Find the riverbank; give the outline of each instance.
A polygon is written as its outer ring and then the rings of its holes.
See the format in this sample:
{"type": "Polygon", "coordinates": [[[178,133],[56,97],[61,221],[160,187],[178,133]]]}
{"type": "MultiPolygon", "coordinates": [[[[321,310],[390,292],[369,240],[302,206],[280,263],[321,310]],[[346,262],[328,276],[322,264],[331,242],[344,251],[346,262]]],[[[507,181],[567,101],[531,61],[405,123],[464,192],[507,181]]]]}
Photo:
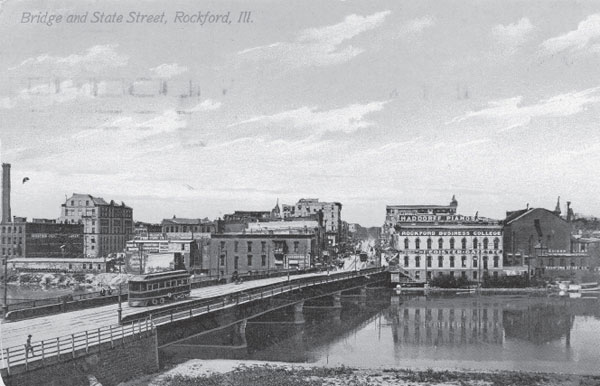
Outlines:
{"type": "Polygon", "coordinates": [[[522,386],[590,386],[600,384],[600,376],[501,371],[492,372],[454,371],[438,371],[432,370],[418,371],[407,369],[357,369],[346,367],[315,367],[309,364],[226,360],[190,360],[161,374],[121,384],[118,386],[211,386],[215,385],[266,386],[270,385],[307,386],[360,386],[375,385],[380,386],[403,385],[426,386],[448,386],[452,385],[469,386],[501,386],[505,385],[522,386]]]}

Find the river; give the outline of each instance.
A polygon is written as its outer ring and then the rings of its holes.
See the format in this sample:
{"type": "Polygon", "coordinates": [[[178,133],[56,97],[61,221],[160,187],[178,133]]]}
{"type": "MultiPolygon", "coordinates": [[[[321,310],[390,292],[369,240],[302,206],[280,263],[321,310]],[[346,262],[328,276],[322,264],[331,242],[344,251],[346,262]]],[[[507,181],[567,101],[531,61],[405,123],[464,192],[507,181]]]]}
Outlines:
{"type": "Polygon", "coordinates": [[[187,339],[187,353],[173,362],[180,362],[190,357],[211,359],[219,358],[312,363],[317,366],[333,366],[342,365],[361,368],[467,369],[484,370],[516,370],[586,374],[600,374],[598,363],[600,356],[600,304],[597,298],[577,299],[554,297],[460,295],[448,296],[399,296],[388,290],[369,294],[367,301],[351,297],[342,297],[342,309],[304,306],[304,323],[291,323],[288,314],[277,312],[249,321],[245,327],[245,338],[234,339],[236,334],[227,329],[187,339]],[[197,346],[196,351],[190,356],[189,345],[197,346]]]}

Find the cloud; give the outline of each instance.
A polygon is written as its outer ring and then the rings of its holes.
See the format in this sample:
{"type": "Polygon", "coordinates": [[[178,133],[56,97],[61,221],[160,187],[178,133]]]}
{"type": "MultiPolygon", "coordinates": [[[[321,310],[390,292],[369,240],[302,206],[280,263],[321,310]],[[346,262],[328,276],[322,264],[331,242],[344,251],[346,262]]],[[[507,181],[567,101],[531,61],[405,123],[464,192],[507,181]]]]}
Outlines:
{"type": "Polygon", "coordinates": [[[562,94],[543,100],[531,105],[522,105],[522,96],[489,102],[488,107],[478,111],[471,111],[453,119],[448,123],[457,123],[473,119],[480,119],[502,131],[508,130],[513,128],[526,126],[535,118],[561,117],[573,115],[583,111],[587,105],[600,102],[600,87],[596,87],[581,91],[562,94]]]}
{"type": "Polygon", "coordinates": [[[72,54],[65,57],[44,54],[39,56],[26,59],[20,65],[10,68],[10,70],[28,69],[34,71],[47,71],[53,75],[69,75],[76,71],[80,71],[96,73],[107,68],[115,68],[127,65],[129,58],[128,56],[119,54],[116,49],[119,45],[98,45],[90,47],[84,52],[80,54],[72,54]]]}
{"type": "Polygon", "coordinates": [[[16,102],[12,99],[8,97],[3,97],[5,98],[0,99],[0,109],[10,109],[16,106],[16,102]]]}
{"type": "Polygon", "coordinates": [[[175,62],[171,64],[162,64],[149,70],[154,73],[153,74],[161,78],[170,78],[181,74],[189,70],[186,66],[181,66],[175,62]]]}
{"type": "MultiPolygon", "coordinates": [[[[127,134],[127,137],[120,137],[120,142],[128,138],[135,140],[140,138],[163,134],[171,133],[183,128],[187,127],[187,120],[180,117],[174,109],[164,110],[162,114],[150,119],[142,119],[131,117],[132,116],[118,118],[108,123],[101,125],[100,128],[106,132],[106,130],[115,130],[119,131],[119,135],[127,134]]],[[[96,128],[89,131],[96,134],[96,128]]],[[[86,136],[90,133],[84,133],[86,136]]]]}
{"type": "Polygon", "coordinates": [[[266,60],[283,64],[289,67],[296,68],[312,66],[327,66],[347,62],[361,53],[365,50],[351,45],[342,46],[343,43],[366,31],[374,29],[381,25],[390,11],[385,11],[366,16],[362,16],[353,14],[348,16],[340,23],[329,26],[307,29],[299,33],[295,41],[291,42],[279,42],[263,46],[247,49],[237,53],[247,59],[266,60]]]}
{"type": "Polygon", "coordinates": [[[7,97],[0,99],[0,109],[10,109],[16,107],[19,103],[28,102],[36,107],[49,106],[56,104],[72,101],[78,99],[93,99],[93,85],[90,83],[75,84],[72,80],[68,79],[60,82],[44,82],[19,91],[16,96],[11,98],[7,97]]]}
{"type": "Polygon", "coordinates": [[[422,31],[435,25],[436,21],[432,16],[426,16],[414,19],[409,21],[403,25],[400,31],[400,36],[402,36],[421,33],[422,31]]]}
{"type": "Polygon", "coordinates": [[[212,111],[216,110],[220,108],[222,104],[221,102],[210,99],[205,100],[194,107],[188,110],[185,111],[190,112],[195,112],[212,111]]]}
{"type": "Polygon", "coordinates": [[[541,45],[543,50],[547,53],[554,54],[566,51],[576,52],[577,51],[600,52],[600,14],[594,14],[589,16],[584,20],[579,23],[577,29],[556,37],[544,41],[541,45]]]}
{"type": "Polygon", "coordinates": [[[252,124],[266,125],[273,124],[291,125],[294,128],[298,129],[309,130],[311,134],[322,134],[326,132],[344,132],[348,133],[353,132],[361,128],[372,126],[373,122],[367,121],[365,118],[368,114],[382,110],[388,101],[377,101],[364,104],[353,104],[342,108],[324,111],[320,111],[315,107],[309,107],[305,106],[297,109],[285,111],[271,115],[266,115],[258,116],[230,125],[229,127],[241,125],[252,124]]]}
{"type": "Polygon", "coordinates": [[[501,45],[502,48],[510,54],[514,53],[516,49],[523,45],[527,40],[530,34],[534,29],[534,28],[529,19],[524,17],[516,23],[506,25],[499,24],[493,27],[492,33],[497,42],[501,45]]]}

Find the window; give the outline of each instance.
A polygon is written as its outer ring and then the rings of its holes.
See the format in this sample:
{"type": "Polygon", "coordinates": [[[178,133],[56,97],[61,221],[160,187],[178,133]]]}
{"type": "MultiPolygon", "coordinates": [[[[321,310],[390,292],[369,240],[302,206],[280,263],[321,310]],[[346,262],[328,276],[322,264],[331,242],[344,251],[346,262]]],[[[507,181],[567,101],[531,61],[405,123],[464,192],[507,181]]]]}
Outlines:
{"type": "Polygon", "coordinates": [[[266,260],[267,256],[266,255],[262,255],[261,258],[261,266],[266,266],[266,260]]]}
{"type": "Polygon", "coordinates": [[[499,249],[499,239],[497,238],[495,238],[493,242],[494,246],[495,251],[496,250],[499,249]]]}
{"type": "Polygon", "coordinates": [[[98,264],[98,270],[101,270],[101,264],[98,264]]]}
{"type": "Polygon", "coordinates": [[[488,258],[489,257],[485,256],[483,258],[483,267],[484,269],[488,269],[488,258]]]}
{"type": "Polygon", "coordinates": [[[477,257],[473,257],[473,267],[475,267],[475,269],[478,265],[478,261],[477,257]]]}
{"type": "Polygon", "coordinates": [[[461,273],[461,277],[465,279],[467,278],[466,271],[462,271],[461,273]]]}
{"type": "Polygon", "coordinates": [[[441,268],[443,267],[443,256],[438,256],[438,267],[441,268]]]}
{"type": "Polygon", "coordinates": [[[450,277],[454,277],[455,276],[455,272],[454,271],[450,271],[450,277]]]}
{"type": "Polygon", "coordinates": [[[247,258],[247,265],[250,266],[252,265],[252,255],[248,255],[247,258]]]}
{"type": "Polygon", "coordinates": [[[552,258],[549,258],[548,262],[548,266],[552,267],[553,265],[554,267],[554,258],[550,257],[552,258]]]}
{"type": "Polygon", "coordinates": [[[415,259],[415,267],[420,267],[420,256],[416,256],[415,259]]]}
{"type": "Polygon", "coordinates": [[[431,279],[432,277],[432,273],[433,272],[429,271],[427,273],[427,279],[431,279]]]}
{"type": "Polygon", "coordinates": [[[266,252],[266,242],[262,241],[261,244],[261,252],[264,252],[262,253],[266,252]]]}
{"type": "Polygon", "coordinates": [[[431,256],[427,256],[427,267],[432,267],[432,258],[431,256]]]}
{"type": "Polygon", "coordinates": [[[408,267],[409,265],[409,258],[408,256],[404,256],[404,267],[408,267]]]}
{"type": "Polygon", "coordinates": [[[221,241],[220,243],[220,247],[221,249],[225,249],[225,241],[221,241]]]}
{"type": "Polygon", "coordinates": [[[250,241],[248,242],[247,243],[247,252],[252,252],[252,242],[250,241]]]}
{"type": "Polygon", "coordinates": [[[404,240],[404,247],[405,249],[409,249],[409,240],[410,239],[406,238],[404,240]]]}
{"type": "Polygon", "coordinates": [[[223,253],[220,257],[220,266],[224,266],[225,264],[225,256],[223,253]]]}
{"type": "Polygon", "coordinates": [[[240,242],[236,241],[234,243],[234,252],[238,252],[239,243],[240,242]]]}
{"type": "Polygon", "coordinates": [[[454,268],[455,264],[455,258],[454,256],[450,256],[450,267],[453,268],[454,268]]]}
{"type": "Polygon", "coordinates": [[[235,256],[234,259],[234,269],[236,269],[237,271],[239,264],[239,256],[235,256]]]}
{"type": "Polygon", "coordinates": [[[86,200],[86,206],[89,206],[89,200],[86,200]]]}
{"type": "Polygon", "coordinates": [[[420,240],[418,237],[415,241],[415,249],[420,249],[420,240]]]}
{"type": "Polygon", "coordinates": [[[443,239],[441,238],[439,238],[438,243],[438,249],[443,249],[443,239]]]}
{"type": "Polygon", "coordinates": [[[431,249],[432,247],[432,242],[431,238],[428,238],[427,241],[427,249],[431,249]]]}
{"type": "Polygon", "coordinates": [[[498,268],[499,264],[499,258],[498,256],[494,256],[493,260],[493,264],[494,268],[498,268]]]}
{"type": "Polygon", "coordinates": [[[296,241],[294,243],[294,252],[297,253],[299,249],[299,243],[300,242],[296,241]]]}
{"type": "Polygon", "coordinates": [[[473,249],[478,249],[478,240],[479,239],[475,238],[473,240],[473,249]]]}
{"type": "Polygon", "coordinates": [[[467,242],[466,238],[462,238],[461,243],[461,249],[466,250],[467,248],[467,242]]]}
{"type": "Polygon", "coordinates": [[[71,206],[74,206],[75,204],[73,199],[71,202],[71,206]]]}
{"type": "Polygon", "coordinates": [[[488,238],[484,238],[483,241],[483,249],[486,250],[488,249],[488,238]]]}
{"type": "Polygon", "coordinates": [[[466,261],[467,263],[467,258],[466,256],[462,256],[461,259],[461,266],[462,268],[466,268],[467,266],[466,261]]]}

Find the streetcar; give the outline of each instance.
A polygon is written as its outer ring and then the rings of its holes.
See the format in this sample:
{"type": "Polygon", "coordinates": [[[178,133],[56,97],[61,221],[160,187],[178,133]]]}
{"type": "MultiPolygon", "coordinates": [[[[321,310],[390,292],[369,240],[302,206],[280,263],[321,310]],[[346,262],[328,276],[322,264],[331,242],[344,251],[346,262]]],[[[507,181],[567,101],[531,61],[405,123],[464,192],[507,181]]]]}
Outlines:
{"type": "Polygon", "coordinates": [[[186,298],[190,296],[191,288],[190,274],[184,270],[178,270],[174,271],[170,271],[144,274],[135,276],[129,279],[128,288],[129,292],[128,299],[129,306],[145,306],[161,304],[165,303],[165,301],[178,300],[186,298]]]}

